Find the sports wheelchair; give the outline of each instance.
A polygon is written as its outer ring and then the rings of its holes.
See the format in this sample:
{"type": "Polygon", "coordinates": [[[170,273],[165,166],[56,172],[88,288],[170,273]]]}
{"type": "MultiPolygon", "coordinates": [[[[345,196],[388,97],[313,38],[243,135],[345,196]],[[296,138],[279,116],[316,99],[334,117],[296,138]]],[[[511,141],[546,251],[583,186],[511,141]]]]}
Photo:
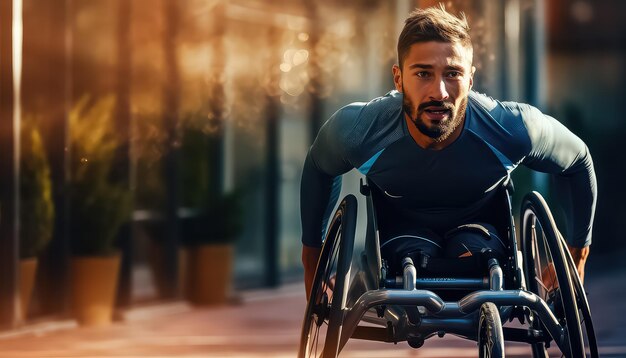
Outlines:
{"type": "Polygon", "coordinates": [[[361,181],[361,193],[367,197],[367,227],[364,250],[353,260],[357,207],[356,197],[350,194],[342,200],[329,225],[317,267],[303,322],[298,357],[336,357],[350,338],[395,343],[406,341],[412,348],[420,348],[429,337],[451,334],[478,342],[478,357],[501,357],[505,355],[504,341],[528,342],[533,357],[546,357],[556,351],[559,357],[598,357],[597,345],[587,297],[564,240],[557,228],[547,204],[539,193],[531,192],[524,197],[520,213],[521,230],[518,244],[511,206],[512,184],[509,180],[498,189],[488,209],[490,213],[502,213],[495,221],[500,233],[507,233],[508,257],[499,260],[488,252],[475,256],[484,258],[484,274],[473,277],[459,277],[445,273],[446,263],[458,267],[460,259],[439,259],[438,270],[428,266],[433,260],[404,258],[401,274],[389,270],[387,261],[381,258],[375,204],[381,198],[381,191],[374,183],[361,181]],[[436,272],[436,275],[421,276],[422,271],[436,272]],[[511,325],[502,326],[516,319],[511,325]]]}

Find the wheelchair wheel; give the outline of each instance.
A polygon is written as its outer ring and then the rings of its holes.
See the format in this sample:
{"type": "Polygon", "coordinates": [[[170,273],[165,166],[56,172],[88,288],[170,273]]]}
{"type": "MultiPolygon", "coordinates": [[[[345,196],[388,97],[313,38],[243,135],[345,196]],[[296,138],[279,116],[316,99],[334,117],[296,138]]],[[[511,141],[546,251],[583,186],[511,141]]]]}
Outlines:
{"type": "Polygon", "coordinates": [[[505,357],[504,344],[504,338],[502,325],[498,308],[493,302],[486,302],[481,306],[480,311],[478,335],[478,341],[479,353],[478,357],[483,358],[493,358],[491,357],[501,358],[505,357]]]}
{"type": "Polygon", "coordinates": [[[322,248],[304,318],[303,323],[298,357],[302,358],[309,357],[336,357],[338,354],[346,301],[356,224],[356,215],[357,205],[356,198],[352,195],[348,195],[342,202],[336,212],[329,227],[325,241],[322,248]]]}
{"type": "MultiPolygon", "coordinates": [[[[573,285],[576,302],[578,308],[581,328],[582,326],[585,346],[588,347],[588,355],[593,358],[599,357],[596,338],[592,320],[591,313],[585,290],[579,276],[573,260],[568,250],[564,249],[570,275],[573,285]]],[[[559,237],[563,248],[567,248],[567,244],[559,232],[559,237]]]]}
{"type": "MultiPolygon", "coordinates": [[[[544,200],[539,193],[533,192],[526,195],[523,201],[522,208],[521,244],[524,258],[524,269],[527,282],[527,288],[545,301],[565,330],[565,341],[559,347],[564,355],[570,357],[585,357],[585,347],[583,337],[583,331],[581,324],[575,291],[575,285],[570,275],[565,250],[558,235],[558,231],[548,207],[544,200]]],[[[533,357],[547,357],[546,345],[540,342],[532,345],[533,357]]],[[[536,315],[531,325],[534,329],[546,331],[536,315]]]]}

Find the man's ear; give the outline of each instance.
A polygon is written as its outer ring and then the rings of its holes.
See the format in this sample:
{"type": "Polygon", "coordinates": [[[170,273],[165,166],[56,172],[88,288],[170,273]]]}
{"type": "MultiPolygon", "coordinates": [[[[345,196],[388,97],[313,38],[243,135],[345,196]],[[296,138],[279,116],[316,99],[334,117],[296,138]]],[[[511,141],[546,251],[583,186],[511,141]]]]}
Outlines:
{"type": "Polygon", "coordinates": [[[403,92],[402,77],[402,75],[401,70],[397,64],[394,64],[392,68],[393,78],[396,90],[401,93],[403,92]]]}
{"type": "Polygon", "coordinates": [[[472,65],[471,70],[469,85],[469,89],[471,90],[473,86],[473,80],[476,69],[476,67],[472,65]]]}

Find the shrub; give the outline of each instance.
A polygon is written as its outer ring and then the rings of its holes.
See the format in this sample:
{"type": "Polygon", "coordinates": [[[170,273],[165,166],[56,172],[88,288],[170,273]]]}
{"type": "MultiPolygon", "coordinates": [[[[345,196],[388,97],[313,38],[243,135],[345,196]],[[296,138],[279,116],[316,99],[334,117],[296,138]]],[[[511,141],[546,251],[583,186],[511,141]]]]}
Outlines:
{"type": "Polygon", "coordinates": [[[46,247],[52,237],[54,225],[54,207],[52,197],[52,187],[49,164],[39,130],[35,125],[34,118],[25,117],[22,123],[21,134],[21,148],[19,188],[20,192],[20,235],[19,248],[20,258],[27,258],[38,257],[46,247]]]}
{"type": "Polygon", "coordinates": [[[219,182],[220,170],[211,170],[219,167],[215,162],[221,160],[221,152],[217,150],[220,139],[216,134],[205,130],[192,121],[188,119],[182,133],[182,140],[180,153],[181,177],[181,199],[183,206],[191,210],[191,215],[182,219],[182,242],[186,245],[194,245],[231,242],[236,239],[242,228],[242,213],[241,200],[242,196],[240,191],[234,191],[230,193],[224,193],[216,182],[219,182]]]}
{"type": "Polygon", "coordinates": [[[70,229],[72,253],[77,256],[101,256],[113,254],[116,250],[115,239],[120,228],[129,218],[131,200],[130,191],[125,185],[112,178],[112,171],[116,158],[116,152],[119,144],[112,117],[115,102],[113,97],[106,97],[93,102],[86,97],[79,101],[70,113],[70,143],[71,153],[69,199],[70,197],[70,229]]]}

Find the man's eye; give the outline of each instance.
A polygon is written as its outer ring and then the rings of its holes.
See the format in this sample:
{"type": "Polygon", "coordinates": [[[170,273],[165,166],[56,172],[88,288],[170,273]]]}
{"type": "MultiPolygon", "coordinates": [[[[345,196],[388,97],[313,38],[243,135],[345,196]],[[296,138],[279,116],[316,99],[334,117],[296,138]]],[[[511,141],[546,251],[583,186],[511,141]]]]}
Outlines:
{"type": "Polygon", "coordinates": [[[428,78],[430,75],[430,73],[426,71],[420,71],[416,73],[416,76],[422,78],[428,78]]]}
{"type": "Polygon", "coordinates": [[[461,76],[461,73],[458,71],[451,71],[446,74],[446,77],[451,78],[456,78],[461,76]]]}

